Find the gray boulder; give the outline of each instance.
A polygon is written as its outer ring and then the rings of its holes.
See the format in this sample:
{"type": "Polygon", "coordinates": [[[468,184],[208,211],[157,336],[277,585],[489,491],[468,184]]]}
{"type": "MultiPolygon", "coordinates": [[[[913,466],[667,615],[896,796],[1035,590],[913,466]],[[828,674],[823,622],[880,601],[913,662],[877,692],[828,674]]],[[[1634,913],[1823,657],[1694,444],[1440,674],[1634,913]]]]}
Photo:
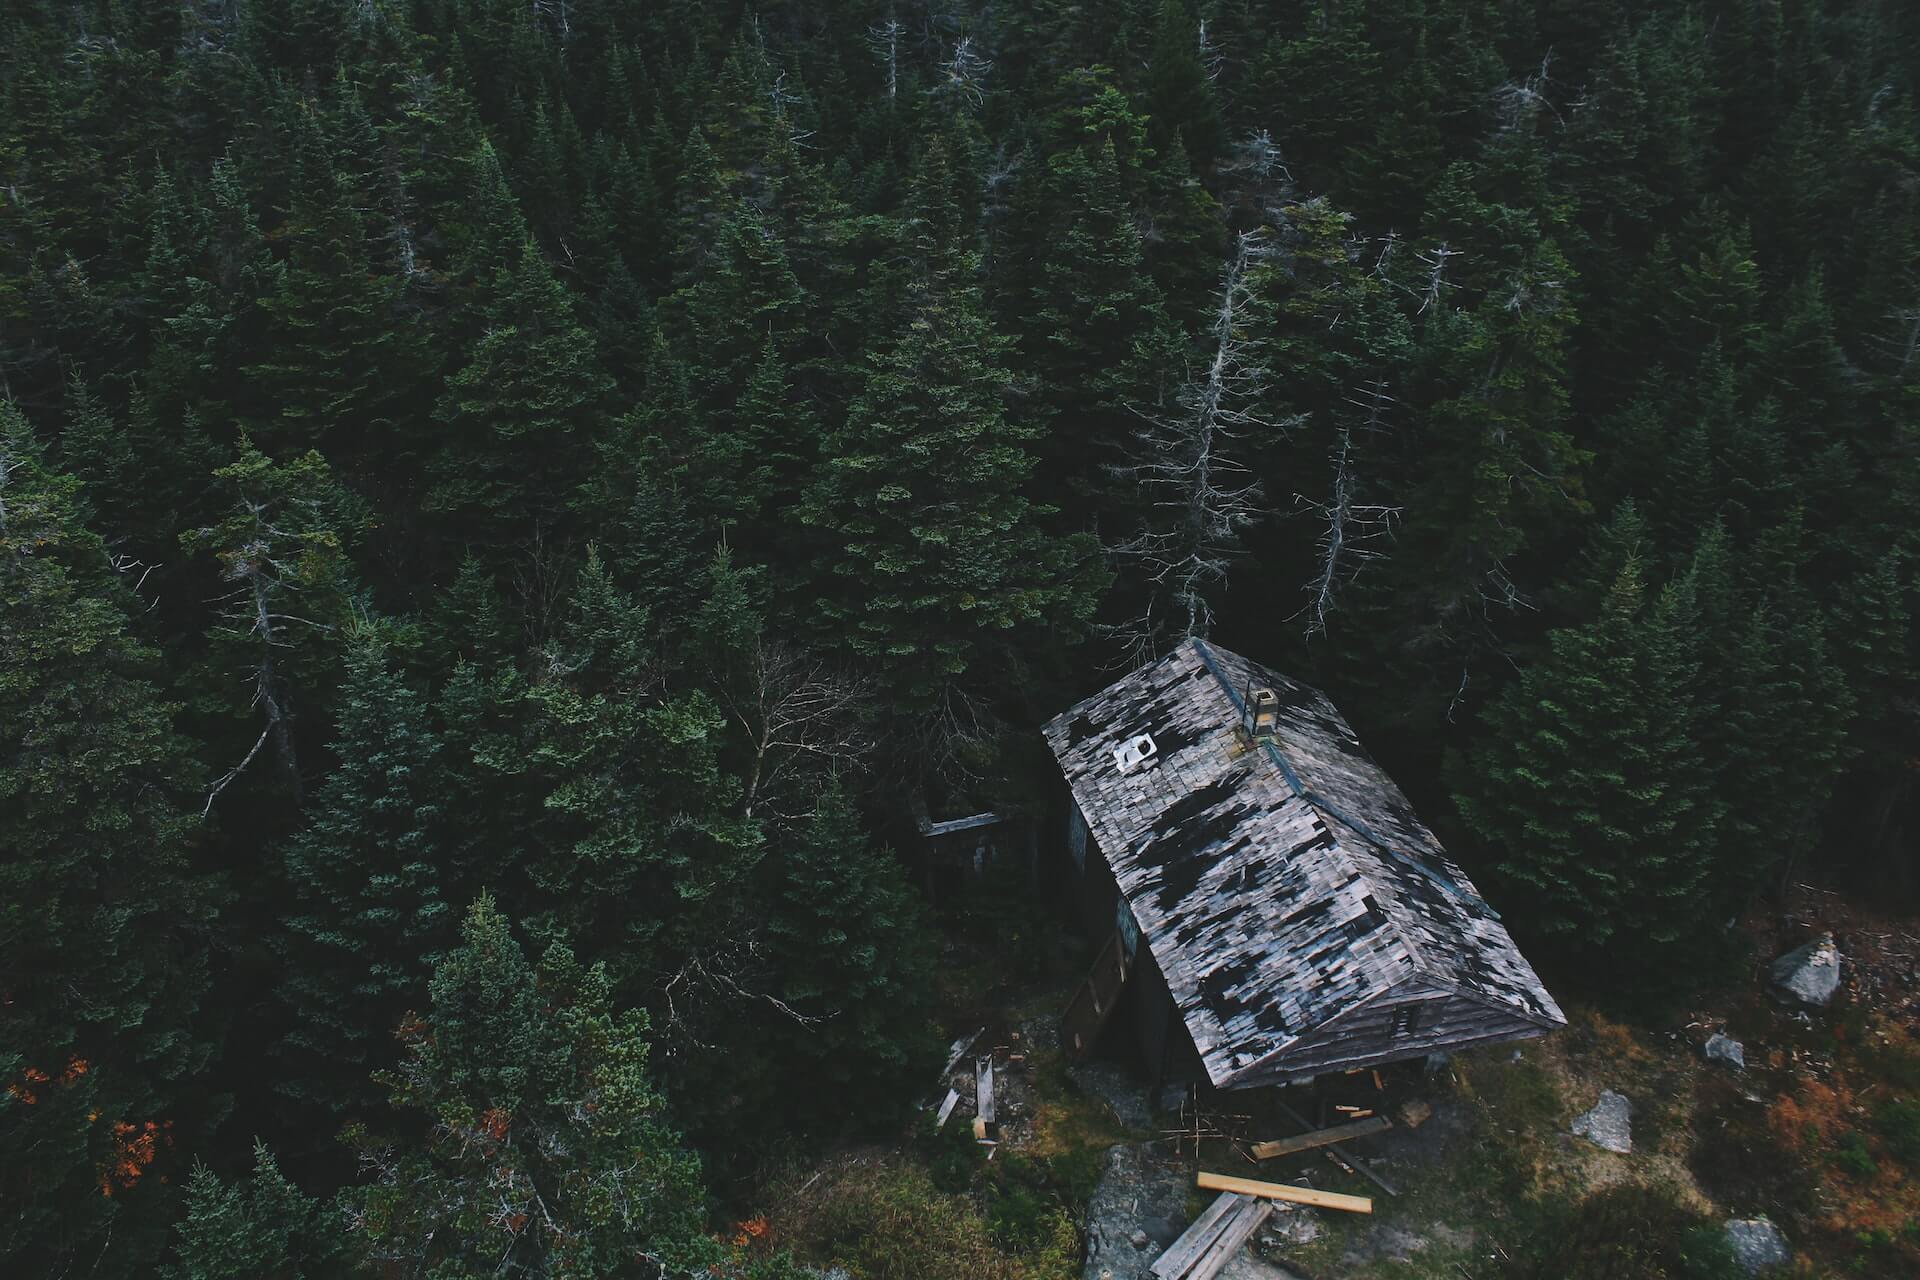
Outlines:
{"type": "Polygon", "coordinates": [[[1763,1216],[1758,1218],[1728,1220],[1723,1229],[1727,1241],[1739,1266],[1750,1275],[1786,1266],[1793,1260],[1789,1242],[1776,1226],[1763,1216]]]}
{"type": "Polygon", "coordinates": [[[1777,994],[1810,1006],[1826,1007],[1838,990],[1842,956],[1830,931],[1811,942],[1776,959],[1771,965],[1770,976],[1777,994]]]}
{"type": "Polygon", "coordinates": [[[1583,1137],[1602,1149],[1622,1154],[1630,1153],[1632,1149],[1630,1124],[1631,1105],[1627,1098],[1611,1090],[1604,1090],[1593,1108],[1575,1119],[1570,1130],[1573,1135],[1583,1137]]]}
{"type": "Polygon", "coordinates": [[[1708,1038],[1704,1046],[1704,1055],[1708,1060],[1726,1064],[1744,1071],[1744,1048],[1742,1043],[1722,1033],[1716,1032],[1708,1038]]]}

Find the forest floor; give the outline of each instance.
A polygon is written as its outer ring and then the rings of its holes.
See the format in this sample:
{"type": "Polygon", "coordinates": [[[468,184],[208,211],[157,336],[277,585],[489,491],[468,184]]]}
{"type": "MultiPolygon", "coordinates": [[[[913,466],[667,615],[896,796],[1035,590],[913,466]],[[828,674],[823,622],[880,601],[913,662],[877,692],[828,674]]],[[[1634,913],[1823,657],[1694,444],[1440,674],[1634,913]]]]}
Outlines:
{"type": "Polygon", "coordinates": [[[1194,1106],[1177,1090],[1150,1099],[1145,1082],[1123,1062],[1068,1063],[1053,1030],[1087,957],[1033,925],[1000,942],[963,930],[949,941],[942,973],[943,1014],[950,1036],[982,1035],[931,1096],[915,1132],[899,1144],[840,1152],[770,1191],[772,1236],[856,1279],[1132,1280],[1212,1197],[1193,1188],[1192,1171],[1203,1168],[1373,1197],[1372,1216],[1312,1211],[1276,1215],[1232,1275],[1332,1280],[1611,1276],[1719,1277],[1725,1270],[1670,1268],[1652,1259],[1678,1257],[1730,1217],[1768,1216],[1793,1243],[1800,1275],[1915,1276],[1920,1268],[1920,1135],[1920,927],[1816,891],[1800,891],[1784,913],[1751,925],[1754,966],[1679,1013],[1629,1022],[1574,1005],[1567,1030],[1541,1040],[1456,1055],[1430,1072],[1418,1064],[1326,1081],[1317,1089],[1213,1096],[1194,1106]],[[1339,1123],[1343,1104],[1398,1115],[1409,1101],[1431,1109],[1423,1122],[1345,1144],[1400,1193],[1394,1196],[1316,1151],[1256,1165],[1247,1144],[1301,1131],[1281,1102],[1317,1123],[1339,1123]],[[1845,953],[1842,990],[1830,1009],[1801,1012],[1778,1004],[1765,993],[1765,961],[1827,928],[1845,953]],[[1605,1152],[1568,1129],[1609,1088],[1631,1102],[1632,1152],[1605,1152]],[[996,1051],[994,1145],[974,1139],[973,1057],[996,1051]],[[1717,1030],[1744,1042],[1745,1070],[1706,1060],[1701,1046],[1717,1030]],[[946,1126],[934,1133],[933,1111],[951,1086],[962,1096],[946,1126]]]}

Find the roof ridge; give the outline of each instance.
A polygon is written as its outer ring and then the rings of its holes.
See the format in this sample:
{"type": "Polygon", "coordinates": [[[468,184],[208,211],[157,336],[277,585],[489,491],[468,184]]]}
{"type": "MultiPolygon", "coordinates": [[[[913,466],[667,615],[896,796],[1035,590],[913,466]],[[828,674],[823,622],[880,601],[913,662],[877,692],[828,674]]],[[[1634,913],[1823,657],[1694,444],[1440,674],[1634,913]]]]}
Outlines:
{"type": "MultiPolygon", "coordinates": [[[[1323,816],[1329,816],[1360,835],[1381,852],[1424,877],[1459,900],[1477,906],[1497,921],[1501,917],[1484,899],[1412,856],[1401,852],[1383,837],[1327,799],[1305,785],[1272,738],[1260,742],[1271,762],[1277,766],[1294,794],[1323,816]]],[[[1236,715],[1245,716],[1244,701],[1226,678],[1208,644],[1201,637],[1191,637],[1192,643],[1213,677],[1230,700],[1236,715]]],[[[1251,669],[1255,665],[1252,660],[1236,655],[1251,669]]]]}
{"type": "MultiPolygon", "coordinates": [[[[1397,856],[1341,810],[1307,788],[1284,754],[1270,738],[1258,743],[1266,756],[1279,770],[1293,794],[1311,809],[1327,832],[1329,847],[1356,879],[1372,890],[1375,881],[1363,871],[1332,827],[1329,818],[1358,833],[1390,856],[1397,856]]],[[[1405,949],[1414,971],[1430,978],[1443,979],[1446,975],[1394,912],[1383,913],[1388,925],[1405,949]]],[[[1209,645],[1201,637],[1191,637],[1193,647],[1214,679],[1217,686],[1227,697],[1236,716],[1244,716],[1245,703],[1222,670],[1209,645]]],[[[1314,1028],[1305,1026],[1291,1038],[1297,1040],[1314,1028]]],[[[1236,654],[1250,669],[1253,661],[1236,654]]]]}

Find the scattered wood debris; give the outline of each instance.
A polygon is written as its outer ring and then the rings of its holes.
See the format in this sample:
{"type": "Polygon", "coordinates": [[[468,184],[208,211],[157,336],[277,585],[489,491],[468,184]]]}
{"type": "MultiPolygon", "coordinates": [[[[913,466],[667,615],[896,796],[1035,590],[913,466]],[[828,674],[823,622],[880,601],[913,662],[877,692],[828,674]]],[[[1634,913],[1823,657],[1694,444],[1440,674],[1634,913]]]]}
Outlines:
{"type": "Polygon", "coordinates": [[[1265,1160],[1334,1144],[1346,1140],[1368,1136],[1392,1128],[1392,1122],[1385,1117],[1371,1116],[1353,1122],[1316,1130],[1295,1137],[1260,1143],[1253,1146],[1252,1152],[1256,1159],[1265,1160]]]}
{"type": "Polygon", "coordinates": [[[1265,1199],[1227,1191],[1220,1195],[1152,1265],[1149,1273],[1158,1280],[1211,1280],[1263,1225],[1272,1212],[1272,1204],[1265,1199]]]}

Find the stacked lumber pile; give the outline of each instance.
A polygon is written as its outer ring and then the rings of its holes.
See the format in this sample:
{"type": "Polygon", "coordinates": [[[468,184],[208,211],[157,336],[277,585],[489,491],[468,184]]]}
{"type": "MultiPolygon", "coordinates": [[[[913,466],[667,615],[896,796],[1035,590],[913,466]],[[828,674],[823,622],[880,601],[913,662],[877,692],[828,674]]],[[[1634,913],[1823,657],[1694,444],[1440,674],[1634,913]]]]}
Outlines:
{"type": "Polygon", "coordinates": [[[1213,1203],[1152,1265],[1150,1273],[1157,1280],[1211,1280],[1248,1241],[1273,1212],[1270,1200],[1231,1192],[1220,1195],[1213,1203]]]}

